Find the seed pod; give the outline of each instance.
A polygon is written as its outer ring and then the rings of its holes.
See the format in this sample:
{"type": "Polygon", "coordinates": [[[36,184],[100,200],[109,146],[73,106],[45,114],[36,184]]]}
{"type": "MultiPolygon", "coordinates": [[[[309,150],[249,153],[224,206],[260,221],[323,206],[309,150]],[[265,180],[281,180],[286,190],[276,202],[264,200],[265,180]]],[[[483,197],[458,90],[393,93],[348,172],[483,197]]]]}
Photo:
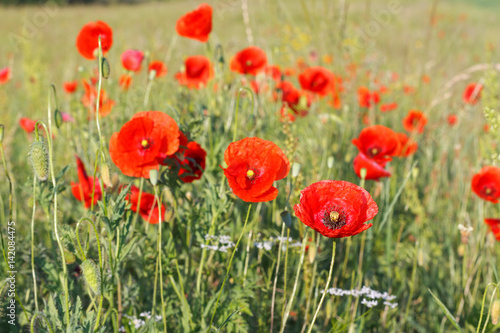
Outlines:
{"type": "Polygon", "coordinates": [[[293,163],[292,168],[292,176],[293,178],[297,177],[299,173],[301,168],[301,164],[297,163],[293,163]]]}
{"type": "Polygon", "coordinates": [[[492,323],[493,325],[497,325],[499,321],[500,317],[500,299],[496,299],[493,303],[492,305],[491,312],[492,323]]]}
{"type": "Polygon", "coordinates": [[[28,161],[35,175],[40,181],[44,181],[48,179],[48,159],[47,150],[43,141],[36,141],[31,144],[30,151],[28,157],[28,161]]]}
{"type": "Polygon", "coordinates": [[[153,186],[156,186],[158,182],[158,170],[154,169],[151,169],[149,173],[150,177],[150,181],[153,186]]]}
{"type": "Polygon", "coordinates": [[[0,124],[0,143],[4,142],[3,141],[4,133],[4,125],[2,124],[0,124]]]}
{"type": "Polygon", "coordinates": [[[100,166],[100,171],[102,180],[104,184],[108,187],[113,187],[113,183],[111,181],[109,169],[108,165],[106,163],[102,163],[100,166]]]}
{"type": "Polygon", "coordinates": [[[101,295],[101,278],[100,271],[96,264],[95,264],[93,260],[89,259],[82,263],[81,267],[83,271],[83,276],[85,281],[91,290],[95,295],[101,295]]]}
{"type": "Polygon", "coordinates": [[[108,79],[110,74],[110,67],[109,63],[107,59],[103,57],[101,66],[102,74],[103,78],[108,79]]]}
{"type": "Polygon", "coordinates": [[[289,212],[286,210],[282,212],[281,211],[280,215],[283,222],[289,228],[291,227],[292,223],[291,217],[289,212]]]}
{"type": "Polygon", "coordinates": [[[63,122],[63,118],[61,112],[60,113],[59,109],[56,109],[54,113],[54,117],[56,126],[58,129],[62,126],[63,122]]]}

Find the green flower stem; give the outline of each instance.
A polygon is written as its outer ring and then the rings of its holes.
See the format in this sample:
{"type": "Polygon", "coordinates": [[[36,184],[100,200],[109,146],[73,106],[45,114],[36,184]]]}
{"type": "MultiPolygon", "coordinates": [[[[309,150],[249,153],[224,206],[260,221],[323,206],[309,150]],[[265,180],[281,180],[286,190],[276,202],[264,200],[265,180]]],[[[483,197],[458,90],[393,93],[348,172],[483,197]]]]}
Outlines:
{"type": "Polygon", "coordinates": [[[278,276],[280,265],[281,251],[283,240],[285,227],[285,223],[282,223],[282,227],[280,241],[278,247],[278,256],[276,266],[275,276],[273,284],[272,298],[271,305],[271,320],[270,331],[271,333],[273,332],[274,320],[274,315],[275,297],[277,285],[278,276]]]}
{"type": "Polygon", "coordinates": [[[99,320],[101,315],[102,309],[103,300],[104,286],[103,287],[104,278],[102,278],[103,274],[103,265],[99,235],[95,224],[90,218],[84,217],[79,220],[76,226],[76,234],[78,246],[84,261],[87,259],[81,245],[79,234],[79,228],[82,222],[87,221],[92,225],[96,239],[98,249],[99,263],[100,270],[101,276],[101,290],[99,304],[96,321],[94,329],[96,331],[99,326],[100,321],[99,320]]]}
{"type": "Polygon", "coordinates": [[[38,314],[39,310],[37,298],[37,288],[36,277],[34,261],[34,226],[36,207],[36,184],[37,180],[36,176],[33,176],[33,209],[32,213],[31,230],[31,259],[32,273],[33,279],[34,291],[35,309],[38,314]]]}
{"type": "Polygon", "coordinates": [[[294,297],[296,292],[301,269],[303,264],[305,253],[305,249],[307,241],[307,238],[308,228],[306,228],[303,239],[301,249],[301,255],[299,265],[297,266],[297,270],[296,277],[292,291],[292,294],[286,308],[284,316],[282,321],[282,325],[279,333],[283,333],[285,329],[286,323],[287,320],[292,306],[294,297]]]}
{"type": "Polygon", "coordinates": [[[30,325],[30,332],[33,333],[35,332],[34,328],[35,320],[38,316],[41,316],[42,317],[44,321],[47,326],[50,333],[54,333],[53,332],[52,328],[49,322],[43,314],[37,312],[32,318],[30,325]]]}
{"type": "Polygon", "coordinates": [[[249,204],[249,205],[245,221],[240,235],[232,253],[226,273],[226,274],[219,292],[215,306],[214,311],[212,315],[210,323],[207,329],[207,332],[211,330],[212,325],[217,309],[220,298],[229,274],[234,256],[237,250],[239,244],[242,238],[246,228],[246,226],[248,222],[252,204],[249,204]]]}
{"type": "Polygon", "coordinates": [[[336,248],[336,244],[335,240],[333,240],[332,251],[332,257],[330,265],[329,274],[327,280],[326,285],[319,303],[315,313],[313,317],[312,321],[308,330],[308,333],[312,332],[316,319],[320,310],[328,289],[332,276],[333,269],[335,257],[336,248]]]}
{"type": "MultiPolygon", "coordinates": [[[[159,264],[160,282],[160,293],[162,305],[162,318],[164,326],[164,332],[166,333],[167,331],[166,316],[165,309],[164,294],[163,285],[162,264],[162,260],[161,256],[162,252],[162,218],[161,207],[162,207],[160,199],[158,195],[158,188],[155,184],[154,188],[155,194],[155,199],[158,206],[159,213],[158,232],[158,260],[159,264]]],[[[156,288],[156,282],[155,285],[156,288]]]]}
{"type": "Polygon", "coordinates": [[[290,230],[288,227],[287,230],[286,242],[285,257],[285,265],[283,275],[284,284],[283,289],[284,290],[283,295],[283,300],[282,317],[283,317],[285,309],[286,301],[287,280],[287,278],[288,260],[289,246],[290,230]]]}

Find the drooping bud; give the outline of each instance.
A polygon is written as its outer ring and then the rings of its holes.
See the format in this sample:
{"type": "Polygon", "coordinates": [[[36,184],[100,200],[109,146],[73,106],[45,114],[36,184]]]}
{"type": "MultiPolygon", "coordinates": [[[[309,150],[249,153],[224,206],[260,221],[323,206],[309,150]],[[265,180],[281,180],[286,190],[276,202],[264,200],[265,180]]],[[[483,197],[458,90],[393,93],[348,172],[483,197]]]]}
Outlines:
{"type": "Polygon", "coordinates": [[[95,295],[101,295],[101,278],[100,271],[96,264],[95,264],[93,260],[89,259],[82,263],[81,267],[83,272],[83,276],[85,281],[91,290],[95,295]]]}
{"type": "Polygon", "coordinates": [[[331,156],[329,158],[328,156],[327,162],[327,166],[330,170],[333,166],[334,162],[334,158],[335,157],[331,156]]]}
{"type": "Polygon", "coordinates": [[[107,59],[103,57],[101,66],[102,74],[103,78],[108,79],[110,74],[110,67],[109,63],[107,59]]]}
{"type": "Polygon", "coordinates": [[[31,144],[30,151],[28,155],[28,161],[35,175],[40,181],[44,181],[48,179],[48,157],[47,150],[43,141],[36,141],[31,144]]]}
{"type": "Polygon", "coordinates": [[[493,303],[492,305],[491,312],[492,323],[493,325],[497,325],[499,321],[500,317],[500,299],[496,299],[493,303]]]}
{"type": "Polygon", "coordinates": [[[360,175],[361,179],[365,180],[367,175],[367,170],[366,168],[362,168],[360,171],[360,175]]]}
{"type": "Polygon", "coordinates": [[[290,214],[286,209],[285,211],[281,212],[281,214],[280,215],[283,222],[289,228],[291,228],[292,222],[290,214]]]}
{"type": "Polygon", "coordinates": [[[106,163],[102,163],[100,166],[100,170],[101,176],[103,182],[106,186],[111,188],[113,187],[113,183],[111,181],[109,169],[108,165],[106,163]]]}
{"type": "Polygon", "coordinates": [[[153,69],[153,71],[152,69],[149,73],[149,78],[148,76],[149,81],[151,81],[155,79],[157,72],[157,71],[153,69]]]}
{"type": "Polygon", "coordinates": [[[58,110],[60,109],[56,109],[54,113],[54,117],[56,126],[58,129],[62,126],[63,122],[63,120],[62,113],[58,110]]]}
{"type": "Polygon", "coordinates": [[[149,173],[150,177],[150,181],[153,186],[156,186],[158,182],[158,170],[154,169],[151,169],[149,173]]]}
{"type": "Polygon", "coordinates": [[[297,163],[293,163],[292,168],[292,176],[293,178],[297,177],[299,173],[301,168],[301,164],[297,163]]]}

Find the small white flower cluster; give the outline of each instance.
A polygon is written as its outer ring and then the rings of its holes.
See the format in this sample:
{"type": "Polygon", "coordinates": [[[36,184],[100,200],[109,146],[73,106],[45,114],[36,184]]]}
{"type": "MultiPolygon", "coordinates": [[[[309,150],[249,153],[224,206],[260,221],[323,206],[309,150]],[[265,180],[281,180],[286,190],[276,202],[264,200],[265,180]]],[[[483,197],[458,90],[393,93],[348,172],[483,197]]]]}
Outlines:
{"type": "Polygon", "coordinates": [[[461,232],[464,232],[469,233],[473,231],[473,227],[471,226],[466,226],[462,224],[460,224],[459,223],[458,228],[461,232]]]}
{"type": "MultiPolygon", "coordinates": [[[[145,325],[146,323],[144,319],[134,317],[134,316],[123,315],[123,317],[124,317],[130,320],[130,324],[131,322],[134,326],[136,330],[137,329],[145,325]]],[[[147,319],[148,321],[151,317],[151,312],[149,311],[147,312],[142,312],[139,316],[147,319]]],[[[156,314],[155,319],[158,322],[162,320],[162,316],[156,314]]],[[[125,332],[125,328],[123,326],[121,327],[120,328],[120,332],[125,332]]]]}
{"type": "Polygon", "coordinates": [[[205,240],[218,240],[219,244],[220,245],[211,245],[201,244],[201,248],[207,248],[210,250],[218,251],[226,253],[228,249],[235,247],[235,243],[231,241],[230,237],[225,235],[216,236],[214,235],[207,235],[209,234],[205,235],[205,240]]]}
{"type": "MultiPolygon", "coordinates": [[[[259,249],[263,249],[267,251],[270,251],[275,244],[281,241],[286,242],[288,238],[279,236],[275,238],[273,237],[272,237],[268,240],[260,242],[254,242],[254,246],[258,248],[259,249]]],[[[295,247],[301,247],[301,242],[298,241],[293,243],[292,244],[293,240],[290,236],[288,239],[289,245],[288,245],[290,248],[295,247]]],[[[283,244],[282,249],[282,250],[286,250],[286,244],[283,244]]]]}
{"type": "Polygon", "coordinates": [[[397,307],[398,303],[390,303],[397,297],[393,295],[390,295],[386,292],[381,293],[381,292],[373,290],[369,287],[363,286],[361,290],[355,289],[348,290],[344,290],[339,288],[331,288],[327,290],[327,294],[328,293],[335,296],[351,296],[358,297],[363,296],[361,303],[371,308],[372,307],[378,305],[377,299],[382,299],[384,300],[383,304],[388,306],[393,309],[397,307]],[[367,301],[367,298],[372,299],[367,301]]]}

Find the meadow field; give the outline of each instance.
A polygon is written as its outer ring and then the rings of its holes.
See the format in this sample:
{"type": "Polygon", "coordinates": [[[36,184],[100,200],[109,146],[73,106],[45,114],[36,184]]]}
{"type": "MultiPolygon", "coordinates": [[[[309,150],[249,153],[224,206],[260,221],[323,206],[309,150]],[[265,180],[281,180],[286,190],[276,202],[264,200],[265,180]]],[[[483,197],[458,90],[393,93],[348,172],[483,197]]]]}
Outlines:
{"type": "Polygon", "coordinates": [[[130,5],[65,6],[56,1],[41,1],[38,6],[0,6],[0,220],[1,226],[0,333],[17,332],[500,332],[500,175],[498,147],[500,139],[500,1],[394,0],[205,0],[174,0],[130,5]]]}

